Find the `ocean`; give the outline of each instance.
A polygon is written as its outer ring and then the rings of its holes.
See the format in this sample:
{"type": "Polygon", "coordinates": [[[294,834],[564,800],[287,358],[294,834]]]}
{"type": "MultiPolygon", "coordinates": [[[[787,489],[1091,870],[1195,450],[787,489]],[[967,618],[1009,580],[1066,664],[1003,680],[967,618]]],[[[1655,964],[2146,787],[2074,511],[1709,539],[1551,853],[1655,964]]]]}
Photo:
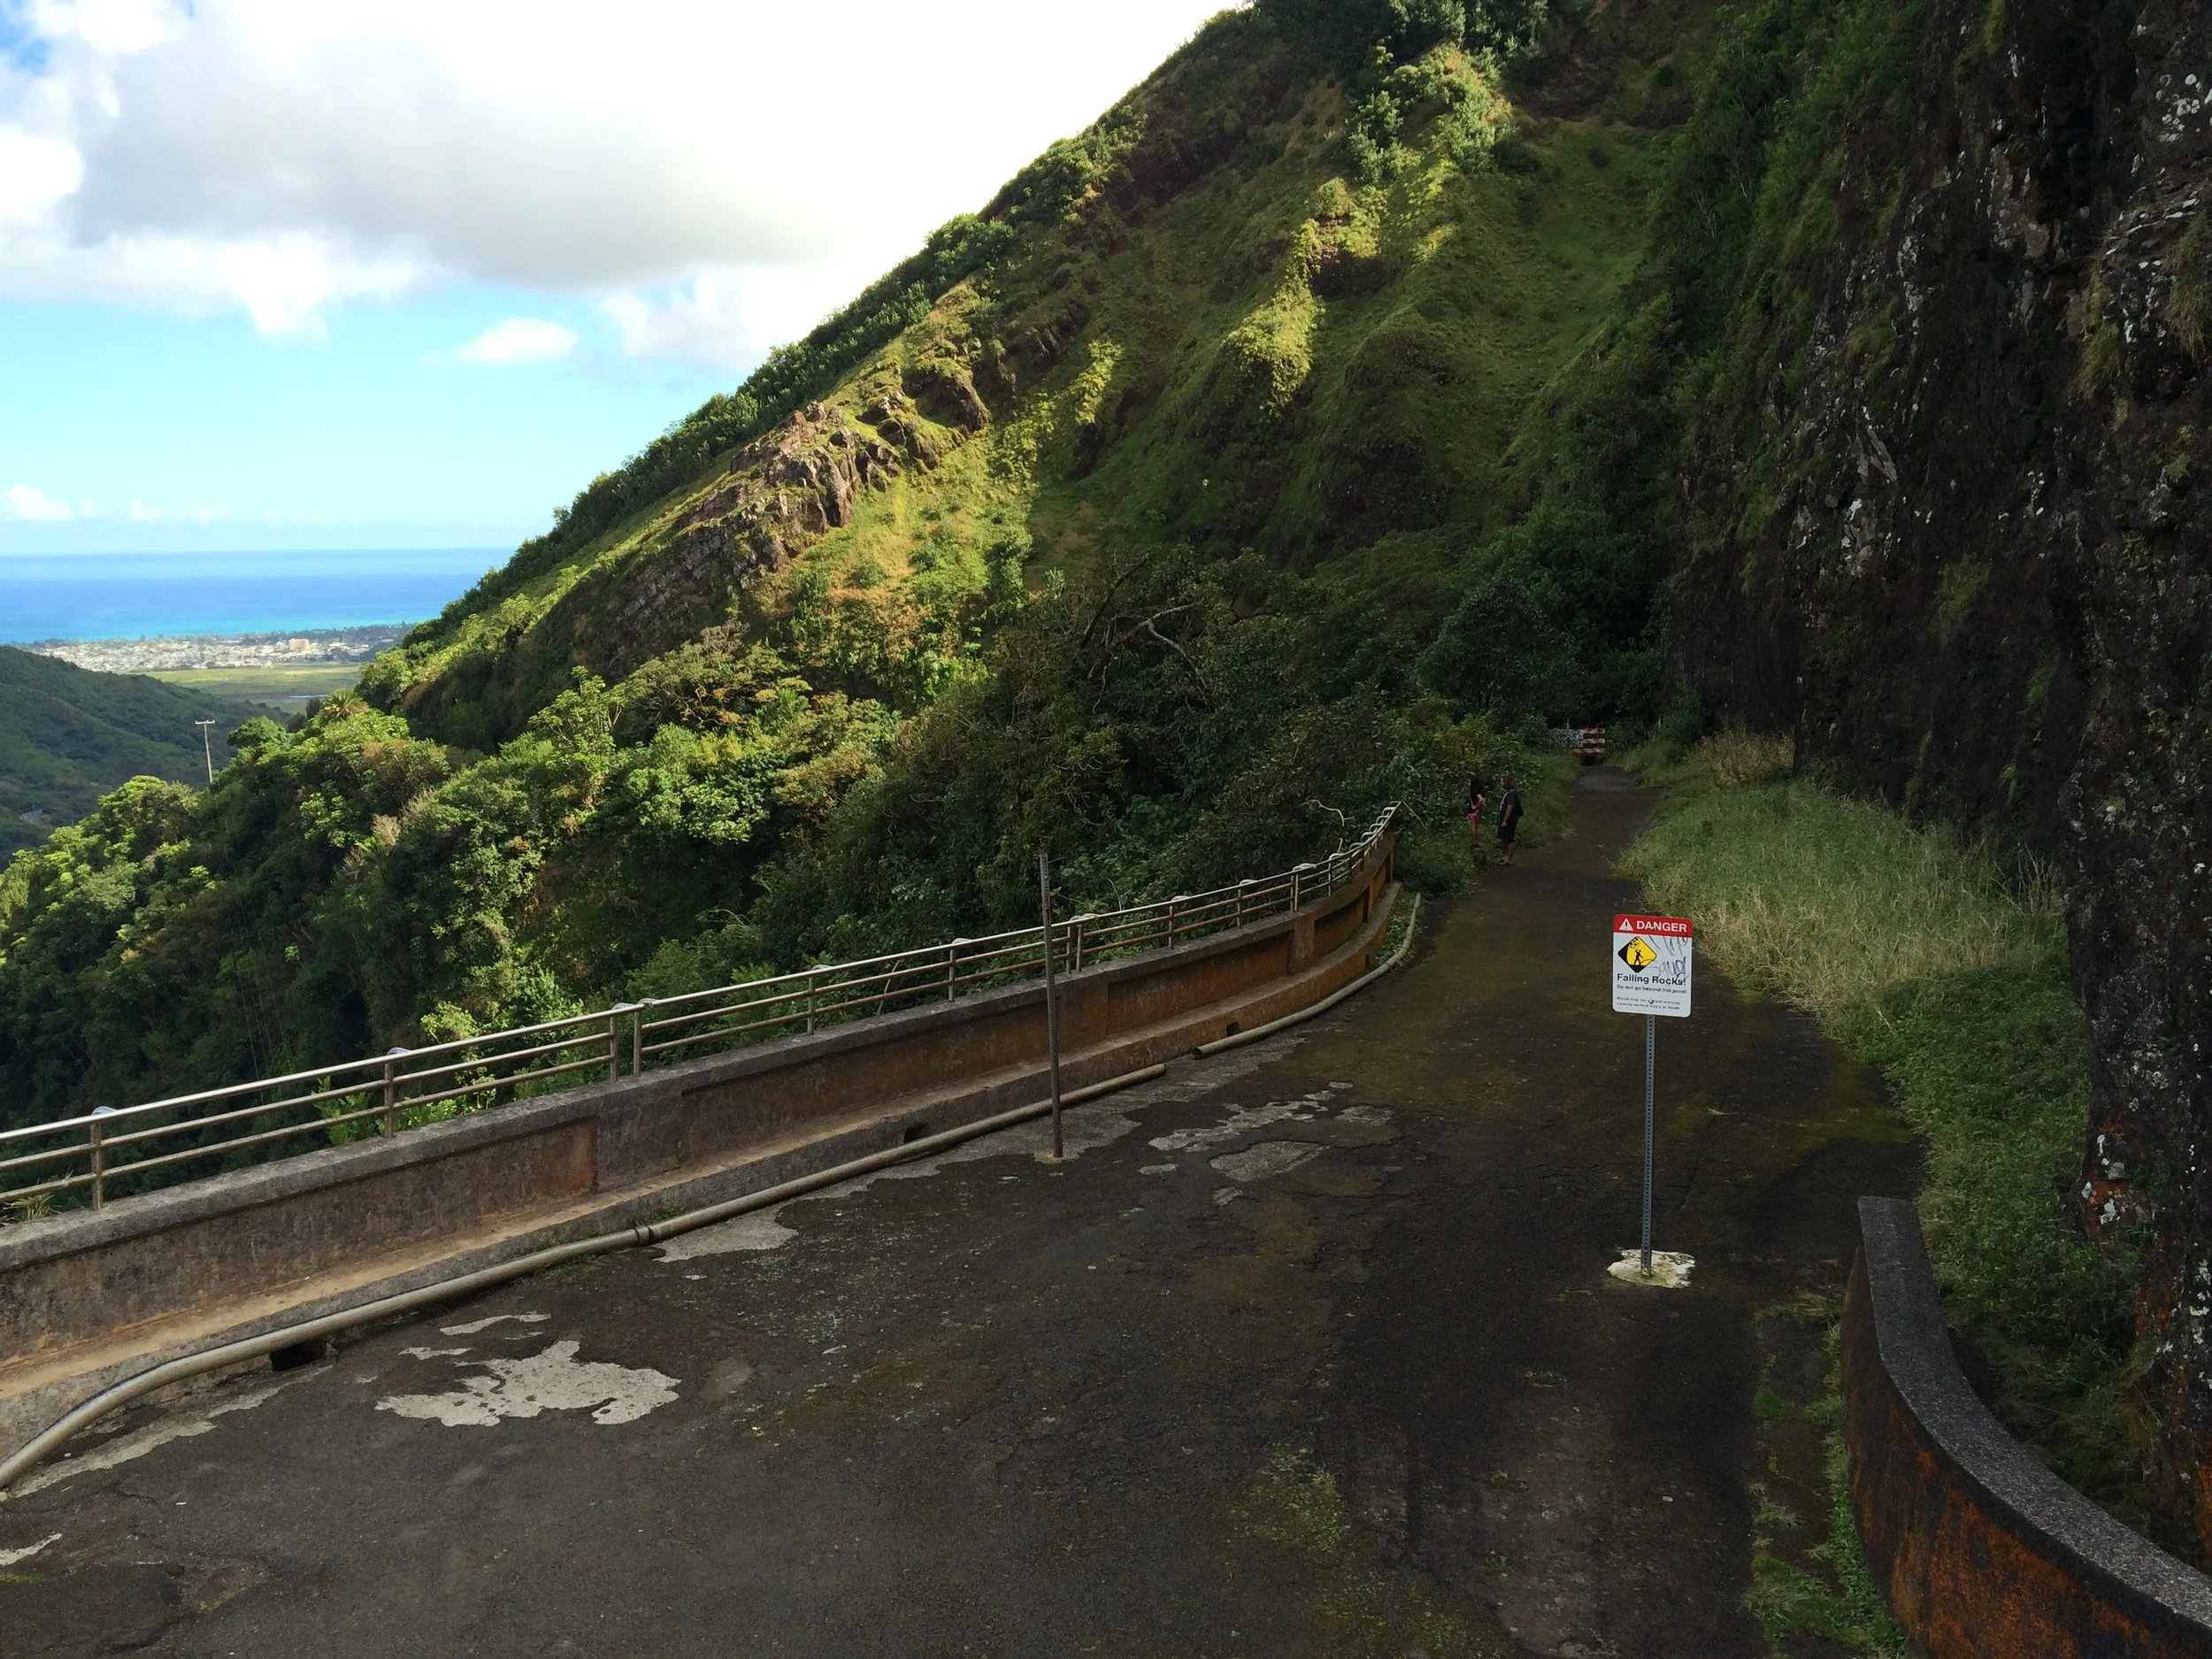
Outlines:
{"type": "Polygon", "coordinates": [[[0,642],[258,633],[419,622],[429,618],[510,556],[510,549],[472,549],[289,552],[0,556],[0,642]]]}

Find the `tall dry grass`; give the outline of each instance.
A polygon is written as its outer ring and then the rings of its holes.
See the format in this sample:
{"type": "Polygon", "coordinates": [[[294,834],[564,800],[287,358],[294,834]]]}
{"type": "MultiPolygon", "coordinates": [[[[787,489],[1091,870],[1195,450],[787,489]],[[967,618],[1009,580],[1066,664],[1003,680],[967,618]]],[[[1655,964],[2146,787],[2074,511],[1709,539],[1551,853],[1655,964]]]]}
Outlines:
{"type": "Polygon", "coordinates": [[[1686,757],[1687,771],[1721,787],[1731,787],[1770,780],[1789,774],[1793,764],[1793,739],[1787,733],[1756,733],[1741,726],[1732,726],[1701,740],[1686,757]]]}
{"type": "Polygon", "coordinates": [[[1785,744],[1739,732],[1707,740],[1670,772],[1671,796],[1656,822],[1623,861],[1655,904],[1693,918],[1706,953],[1740,987],[1803,1008],[1852,1054],[1881,1069],[1926,1152],[1919,1207],[1950,1324],[1983,1350],[1997,1377],[1999,1414],[2077,1485],[2133,1525],[2160,1532],[2139,1475],[2143,1427],[2131,1372],[2132,1260],[2086,1244],[2071,1216],[2088,1117],[2087,1047],[2084,1021],[2069,992],[2057,886],[2041,872],[2011,883],[1982,850],[1791,773],[1785,744]]]}
{"type": "Polygon", "coordinates": [[[1632,850],[1623,864],[1657,902],[1693,917],[1709,953],[1739,983],[1798,1005],[1830,1025],[1878,1006],[1893,989],[1917,980],[2044,955],[2059,948],[2063,935],[2055,895],[2045,881],[2014,893],[1990,863],[1941,828],[1917,829],[1883,808],[1845,798],[1807,780],[1785,779],[1787,740],[1722,738],[1701,745],[1691,764],[1710,787],[1691,789],[1632,850]]]}

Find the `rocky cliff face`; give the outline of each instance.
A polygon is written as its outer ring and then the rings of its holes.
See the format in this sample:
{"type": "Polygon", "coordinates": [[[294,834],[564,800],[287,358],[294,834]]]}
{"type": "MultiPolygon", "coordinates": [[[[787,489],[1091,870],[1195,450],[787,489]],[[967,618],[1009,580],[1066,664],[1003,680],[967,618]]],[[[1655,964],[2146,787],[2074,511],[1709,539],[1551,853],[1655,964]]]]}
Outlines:
{"type": "Polygon", "coordinates": [[[2212,1103],[2204,1047],[2212,1030],[2212,809],[2205,791],[2212,729],[2212,585],[2207,351],[2212,322],[2212,38],[2201,8],[2176,1],[2020,6],[1940,0],[1918,19],[1908,74],[1885,96],[1869,81],[1838,151],[1832,245],[1782,250],[1764,274],[1770,348],[1750,373],[1722,376],[1682,482],[1694,543],[1674,597],[1678,660],[1713,708],[1798,731],[1801,753],[1915,813],[1997,829],[2065,870],[2075,980],[2094,1040],[2093,1133],[2078,1198],[2091,1235],[2149,1245],[2138,1325],[2154,1352],[2149,1382],[2165,1420],[2154,1474],[2171,1508],[2212,1540],[2212,1103]]]}
{"type": "Polygon", "coordinates": [[[721,478],[671,512],[655,532],[651,557],[615,562],[582,578],[525,626],[491,635],[462,672],[419,680],[397,702],[421,728],[438,732],[452,722],[457,706],[480,723],[493,704],[501,732],[517,728],[533,710],[526,698],[500,694],[511,687],[558,682],[571,664],[617,680],[715,623],[758,577],[780,569],[830,530],[850,523],[858,497],[907,473],[926,471],[989,420],[987,411],[965,375],[955,379],[931,367],[907,377],[922,395],[920,406],[898,386],[879,388],[860,414],[817,401],[794,412],[778,427],[735,451],[721,478]]]}

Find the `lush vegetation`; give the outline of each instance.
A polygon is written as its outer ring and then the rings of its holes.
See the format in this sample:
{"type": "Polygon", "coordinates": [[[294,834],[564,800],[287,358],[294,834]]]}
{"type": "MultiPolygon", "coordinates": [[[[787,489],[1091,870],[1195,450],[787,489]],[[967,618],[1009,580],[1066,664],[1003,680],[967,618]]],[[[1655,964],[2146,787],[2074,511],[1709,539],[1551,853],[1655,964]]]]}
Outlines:
{"type": "Polygon", "coordinates": [[[1636,268],[1649,193],[1671,175],[1652,107],[1706,22],[1694,4],[1541,31],[1541,14],[1445,6],[1229,13],[1087,134],[1054,150],[840,316],[579,498],[549,537],[295,727],[249,723],[234,764],[203,795],[134,785],[0,880],[0,1085],[17,1119],[559,1012],[602,999],[1018,922],[1030,914],[1034,849],[1054,849],[1076,904],[1221,880],[1324,850],[1390,798],[1415,810],[1406,868],[1431,885],[1468,873],[1456,803],[1466,775],[1532,759],[1541,722],[1605,706],[1657,672],[1648,571],[1571,580],[1509,534],[1525,507],[1514,435],[1547,384],[1567,369],[1636,268]],[[701,548],[735,480],[786,503],[789,464],[895,439],[901,460],[740,581],[701,548]],[[1615,107],[1517,115],[1503,60],[1540,37],[1559,59],[1602,61],[1615,107]]]}
{"type": "Polygon", "coordinates": [[[1985,852],[1791,774],[1787,744],[1735,734],[1706,741],[1678,773],[1667,809],[1627,860],[1656,900],[1695,914],[1707,948],[1738,982],[1801,1005],[1851,1052],[1881,1069],[1927,1152],[1920,1208],[1948,1317],[1985,1370],[1979,1380],[2002,1417],[2071,1483],[2144,1529],[2157,1530],[2139,1481],[2144,1424],[2131,1388],[2133,1259],[2085,1242],[2073,1212],[2088,1105],[2088,1053],[2083,1018],[2068,994],[2063,932],[2054,890],[2032,869],[2008,876],[1985,852]]]}
{"type": "Polygon", "coordinates": [[[549,535],[299,723],[246,725],[235,762],[204,795],[135,785],[0,878],[0,1097],[16,1119],[547,1016],[613,997],[1014,924],[1029,916],[1034,851],[1050,847],[1081,906],[1229,879],[1324,850],[1389,798],[1413,809],[1403,865],[1419,883],[1449,887],[1469,873],[1456,804],[1466,774],[1527,761],[1548,721],[1696,721],[1666,673],[1664,576],[1682,536],[1679,466],[1745,319],[1764,316],[1763,264],[1802,256],[1798,190],[1822,134],[1878,98],[1886,8],[1786,0],[1724,20],[1702,0],[1592,9],[1411,0],[1347,6],[1271,0],[1220,18],[1086,134],[1055,149],[818,331],[580,495],[549,535]]]}
{"type": "Polygon", "coordinates": [[[55,657],[0,646],[0,856],[44,841],[51,827],[73,822],[88,813],[102,795],[139,773],[176,781],[204,780],[206,757],[196,719],[216,719],[214,753],[219,764],[229,757],[221,735],[252,711],[231,697],[174,689],[149,677],[92,672],[55,657]]]}

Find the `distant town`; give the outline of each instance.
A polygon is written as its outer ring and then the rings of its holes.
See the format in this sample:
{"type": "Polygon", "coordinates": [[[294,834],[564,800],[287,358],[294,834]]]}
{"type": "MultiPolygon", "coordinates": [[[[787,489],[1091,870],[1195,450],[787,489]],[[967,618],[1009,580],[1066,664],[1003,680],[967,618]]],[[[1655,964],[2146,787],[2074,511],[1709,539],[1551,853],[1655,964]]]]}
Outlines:
{"type": "Polygon", "coordinates": [[[21,649],[68,661],[82,668],[111,673],[142,673],[202,669],[265,668],[365,663],[402,639],[411,625],[397,624],[304,632],[76,640],[55,639],[27,642],[21,649]]]}

